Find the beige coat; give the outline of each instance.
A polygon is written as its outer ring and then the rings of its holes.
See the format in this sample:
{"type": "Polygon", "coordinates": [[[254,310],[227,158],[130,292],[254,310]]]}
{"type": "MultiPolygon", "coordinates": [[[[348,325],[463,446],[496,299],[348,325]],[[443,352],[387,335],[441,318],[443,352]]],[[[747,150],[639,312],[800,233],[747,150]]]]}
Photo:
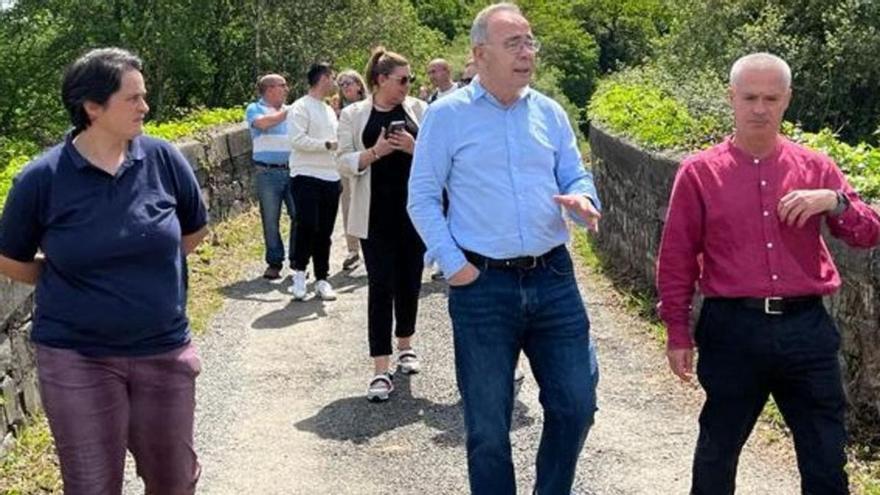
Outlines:
{"type": "MultiPolygon", "coordinates": [[[[350,105],[343,109],[340,115],[337,134],[339,146],[337,164],[343,180],[349,180],[351,188],[351,202],[347,221],[348,234],[363,239],[368,238],[371,189],[370,166],[359,172],[358,163],[361,155],[366,149],[362,141],[362,135],[372,110],[373,105],[372,98],[368,97],[364,100],[350,105]]],[[[421,123],[427,105],[424,101],[408,96],[403,103],[403,109],[407,114],[417,125],[421,123]]]]}

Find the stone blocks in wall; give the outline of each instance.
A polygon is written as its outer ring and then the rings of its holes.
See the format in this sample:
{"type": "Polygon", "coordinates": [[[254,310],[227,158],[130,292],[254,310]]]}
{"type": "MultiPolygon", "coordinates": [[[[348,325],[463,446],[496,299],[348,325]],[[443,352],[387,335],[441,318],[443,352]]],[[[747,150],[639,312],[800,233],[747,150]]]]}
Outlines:
{"type": "MultiPolygon", "coordinates": [[[[642,150],[626,140],[592,125],[589,132],[596,185],[604,207],[601,233],[598,239],[599,247],[614,266],[637,278],[636,285],[644,287],[650,294],[654,294],[656,255],[658,251],[670,191],[681,157],[659,155],[642,150]]],[[[844,383],[850,404],[850,426],[853,431],[861,431],[873,435],[880,433],[880,250],[855,250],[826,234],[826,239],[843,280],[841,290],[827,300],[828,307],[841,332],[842,339],[841,352],[844,383]]]]}

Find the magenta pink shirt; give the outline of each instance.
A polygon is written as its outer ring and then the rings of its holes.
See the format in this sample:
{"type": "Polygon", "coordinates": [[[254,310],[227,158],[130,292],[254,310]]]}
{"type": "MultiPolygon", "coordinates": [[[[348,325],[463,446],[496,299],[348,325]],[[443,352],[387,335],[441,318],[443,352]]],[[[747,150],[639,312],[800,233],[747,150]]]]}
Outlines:
{"type": "Polygon", "coordinates": [[[880,219],[874,210],[862,202],[830,158],[780,137],[773,153],[760,160],[736,147],[731,139],[685,159],[677,172],[672,191],[657,264],[657,285],[660,299],[659,313],[668,330],[668,349],[693,348],[689,325],[690,307],[696,282],[705,297],[783,297],[830,294],[840,286],[840,278],[826,245],[820,234],[822,219],[826,221],[832,235],[855,247],[873,247],[880,237],[880,219]],[[827,189],[843,191],[850,200],[850,206],[839,216],[815,215],[801,228],[787,226],[781,222],[777,214],[778,203],[785,194],[798,189],[827,189]]]}

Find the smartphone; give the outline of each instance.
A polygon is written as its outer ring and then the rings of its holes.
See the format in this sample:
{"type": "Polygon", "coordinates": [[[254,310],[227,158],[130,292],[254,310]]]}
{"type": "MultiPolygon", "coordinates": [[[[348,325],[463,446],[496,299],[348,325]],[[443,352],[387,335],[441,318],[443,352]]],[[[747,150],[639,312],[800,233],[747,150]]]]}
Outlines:
{"type": "Polygon", "coordinates": [[[389,138],[392,134],[396,132],[405,130],[406,122],[403,120],[399,120],[395,121],[392,121],[387,128],[385,138],[389,138]]]}

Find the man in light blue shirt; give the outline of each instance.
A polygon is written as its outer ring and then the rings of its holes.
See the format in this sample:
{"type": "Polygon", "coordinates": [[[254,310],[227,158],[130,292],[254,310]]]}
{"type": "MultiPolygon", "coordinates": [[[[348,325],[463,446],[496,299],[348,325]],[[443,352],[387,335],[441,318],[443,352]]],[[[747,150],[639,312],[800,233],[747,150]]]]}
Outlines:
{"type": "MultiPolygon", "coordinates": [[[[288,164],[291,148],[287,119],[288,109],[285,103],[289,90],[285,79],[277,74],[267,74],[259,78],[257,85],[260,96],[259,100],[249,104],[246,110],[246,117],[253,144],[252,158],[255,169],[254,183],[261,215],[267,267],[264,273],[264,278],[271,280],[279,279],[285,256],[285,249],[280,233],[280,217],[283,203],[291,220],[289,250],[293,251],[294,241],[294,205],[291,191],[288,164]]],[[[293,260],[292,251],[288,257],[293,260]]]]}
{"type": "Polygon", "coordinates": [[[569,239],[563,209],[573,220],[596,231],[600,205],[590,173],[583,168],[571,125],[560,105],[529,87],[539,45],[518,8],[510,3],[489,6],[476,17],[470,34],[478,75],[472,84],[433,104],[428,111],[416,144],[407,210],[428,249],[427,258],[438,261],[450,284],[449,307],[453,327],[458,386],[463,399],[471,492],[479,495],[516,493],[509,434],[514,395],[513,376],[519,351],[526,353],[541,391],[545,422],[537,459],[536,494],[569,494],[573,482],[576,464],[596,408],[595,389],[598,377],[595,353],[589,337],[589,324],[565,242],[569,239]],[[445,188],[451,200],[446,218],[443,214],[441,196],[445,188]]]}

